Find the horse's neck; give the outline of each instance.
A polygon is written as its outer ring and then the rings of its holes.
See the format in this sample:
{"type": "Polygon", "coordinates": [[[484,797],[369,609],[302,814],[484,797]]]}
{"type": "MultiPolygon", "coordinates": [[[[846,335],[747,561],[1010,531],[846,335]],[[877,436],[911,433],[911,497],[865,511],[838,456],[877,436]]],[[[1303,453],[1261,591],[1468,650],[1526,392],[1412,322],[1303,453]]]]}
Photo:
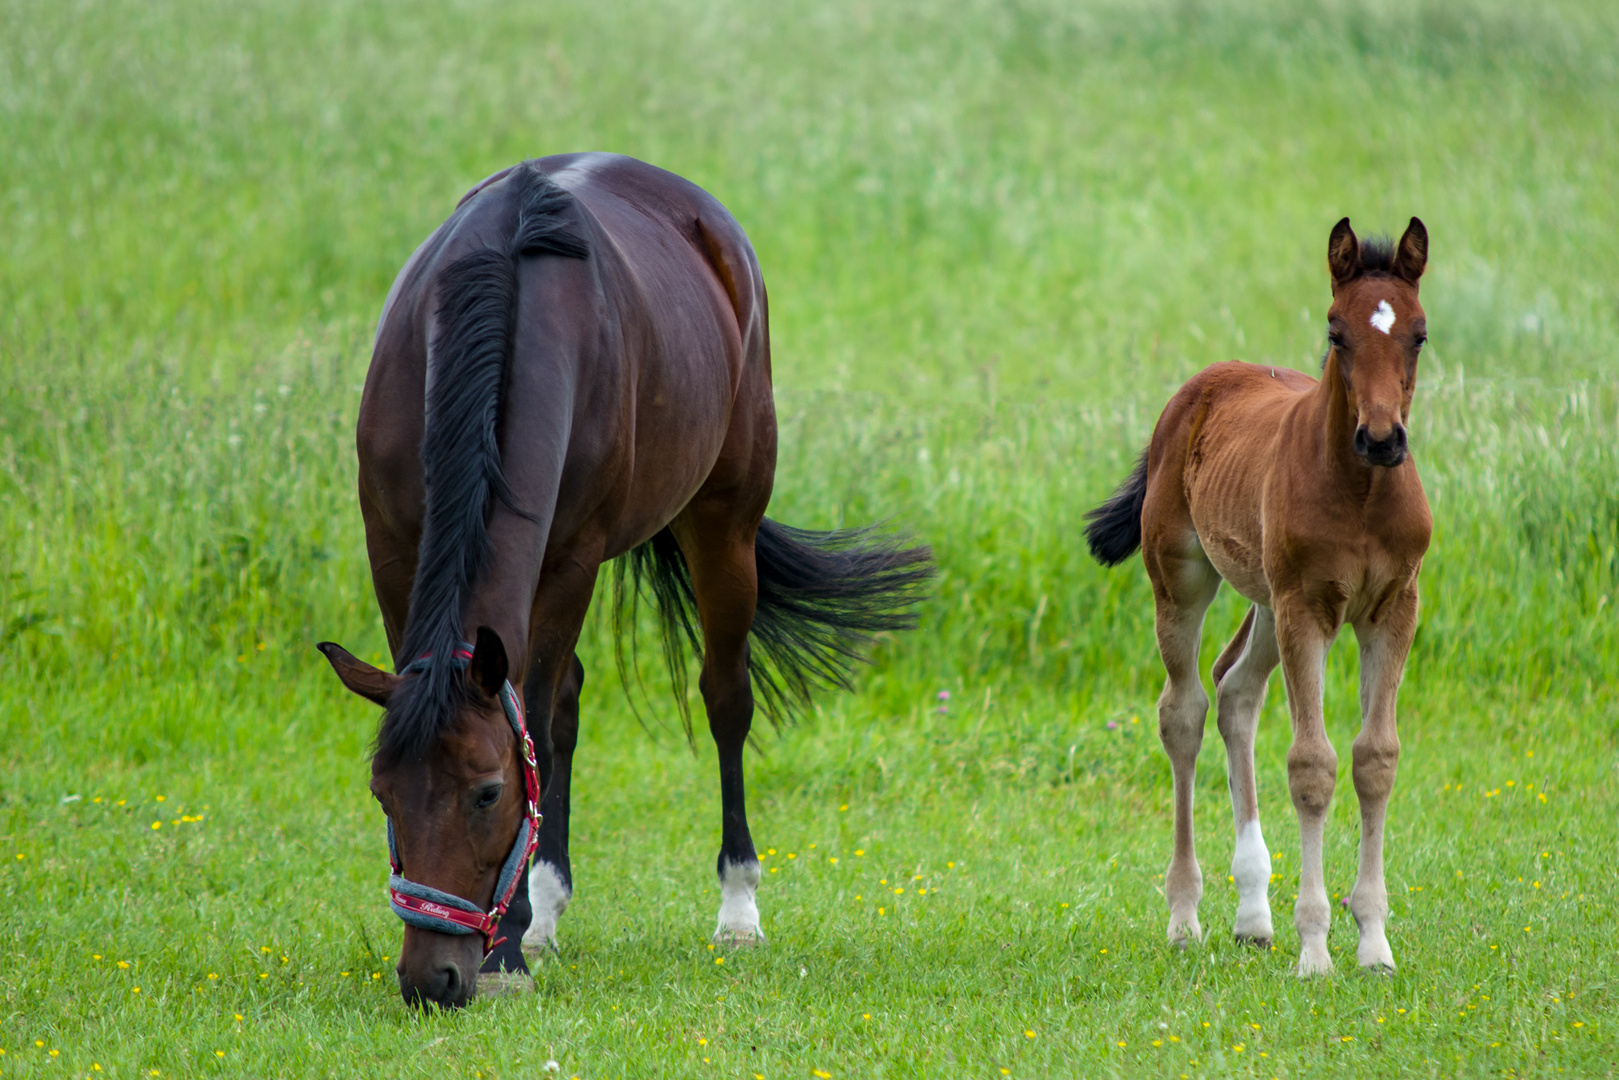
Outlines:
{"type": "Polygon", "coordinates": [[[1327,359],[1320,382],[1311,395],[1309,406],[1312,415],[1310,427],[1320,436],[1319,450],[1322,468],[1337,481],[1336,487],[1348,494],[1364,495],[1371,482],[1371,472],[1354,452],[1353,443],[1357,418],[1350,405],[1346,384],[1334,351],[1327,359]]]}

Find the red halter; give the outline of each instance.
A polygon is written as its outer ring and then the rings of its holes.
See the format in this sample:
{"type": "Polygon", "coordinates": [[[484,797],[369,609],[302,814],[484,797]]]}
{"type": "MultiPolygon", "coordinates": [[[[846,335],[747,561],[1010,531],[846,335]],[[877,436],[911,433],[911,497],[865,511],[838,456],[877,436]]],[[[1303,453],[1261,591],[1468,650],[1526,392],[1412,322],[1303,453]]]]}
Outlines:
{"type": "MultiPolygon", "coordinates": [[[[388,820],[389,855],[393,872],[389,882],[390,907],[405,923],[435,932],[460,935],[478,933],[484,935],[486,956],[506,938],[494,939],[500,918],[505,914],[537,844],[542,817],[538,809],[540,786],[533,744],[513,688],[508,680],[502,685],[499,696],[504,711],[518,739],[526,799],[525,815],[496,885],[494,905],[487,911],[467,900],[403,878],[392,819],[388,820]]],[[[472,656],[472,646],[464,645],[455,651],[452,663],[464,668],[472,656]]],[[[421,670],[432,657],[428,653],[406,667],[405,671],[421,670]]]]}

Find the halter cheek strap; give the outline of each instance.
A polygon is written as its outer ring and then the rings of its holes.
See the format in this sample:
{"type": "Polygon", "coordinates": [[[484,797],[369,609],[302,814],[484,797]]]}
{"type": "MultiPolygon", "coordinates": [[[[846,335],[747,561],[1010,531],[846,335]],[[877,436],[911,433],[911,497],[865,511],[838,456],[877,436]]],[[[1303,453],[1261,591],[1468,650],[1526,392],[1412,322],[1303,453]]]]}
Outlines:
{"type": "MultiPolygon", "coordinates": [[[[487,910],[460,897],[408,880],[402,874],[393,821],[389,817],[387,834],[392,871],[388,886],[390,908],[407,924],[435,932],[456,935],[483,934],[485,956],[506,939],[493,937],[501,918],[508,909],[527,863],[537,846],[541,816],[538,809],[539,782],[533,744],[513,688],[508,680],[502,684],[499,696],[504,712],[518,740],[527,806],[511,850],[503,866],[494,891],[494,905],[487,910]]],[[[464,645],[455,651],[452,663],[464,669],[472,657],[472,646],[464,645]]],[[[427,654],[406,667],[405,672],[424,670],[432,656],[427,654]]]]}

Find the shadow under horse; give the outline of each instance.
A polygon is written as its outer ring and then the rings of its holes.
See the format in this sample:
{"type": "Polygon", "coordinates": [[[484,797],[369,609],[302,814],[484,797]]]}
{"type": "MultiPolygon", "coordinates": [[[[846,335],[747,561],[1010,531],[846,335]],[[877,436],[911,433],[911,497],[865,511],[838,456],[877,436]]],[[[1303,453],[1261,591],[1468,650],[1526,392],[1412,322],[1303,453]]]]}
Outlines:
{"type": "Polygon", "coordinates": [[[778,718],[803,703],[814,684],[843,684],[872,633],[903,629],[932,569],[929,551],[861,530],[812,534],[767,520],[777,451],[765,289],[755,254],[740,227],[715,199],[685,179],[624,156],[591,153],[538,158],[481,182],[405,264],[384,305],[358,418],[359,495],[373,580],[397,674],[371,667],[330,642],[319,646],[346,687],[383,707],[370,785],[389,820],[392,906],[406,923],[397,976],[406,1002],[458,1006],[472,998],[478,971],[527,971],[520,943],[549,945],[573,890],[568,853],[569,788],[584,671],[575,649],[603,562],[625,556],[636,592],[646,583],[659,611],[677,691],[683,686],[685,644],[701,649],[700,691],[718,753],[722,807],[717,940],[743,943],[762,939],[755,891],[761,875],[744,808],[743,756],[757,697],[778,718]],[[544,788],[539,807],[529,805],[526,786],[544,788]]]}
{"type": "Polygon", "coordinates": [[[1395,961],[1385,933],[1388,911],[1383,862],[1384,819],[1399,756],[1395,701],[1418,618],[1418,576],[1433,522],[1408,444],[1407,429],[1427,322],[1417,294],[1428,253],[1427,229],[1414,217],[1398,244],[1358,241],[1346,217],[1333,228],[1327,245],[1333,297],[1327,316],[1328,347],[1319,381],[1291,369],[1234,361],[1216,364],[1193,376],[1169,401],[1132,475],[1109,502],[1091,512],[1086,538],[1097,560],[1115,566],[1140,547],[1155,599],[1157,640],[1168,678],[1158,703],[1160,736],[1173,768],[1175,845],[1165,880],[1170,942],[1182,945],[1202,940],[1197,914],[1203,883],[1193,843],[1193,777],[1208,705],[1197,667],[1204,616],[1223,579],[1253,604],[1242,625],[1213,665],[1219,729],[1225,743],[1236,838],[1231,873],[1239,893],[1235,938],[1268,947],[1273,935],[1268,893],[1272,861],[1260,829],[1254,770],[1254,739],[1270,673],[1281,664],[1294,728],[1287,779],[1301,830],[1302,860],[1294,923],[1300,937],[1299,975],[1330,972],[1327,938],[1331,914],[1323,877],[1322,835],[1339,763],[1323,724],[1324,668],[1329,649],[1342,625],[1351,624],[1360,643],[1362,727],[1353,745],[1353,778],[1361,813],[1360,870],[1347,902],[1360,930],[1358,961],[1362,968],[1393,970],[1395,961]]]}

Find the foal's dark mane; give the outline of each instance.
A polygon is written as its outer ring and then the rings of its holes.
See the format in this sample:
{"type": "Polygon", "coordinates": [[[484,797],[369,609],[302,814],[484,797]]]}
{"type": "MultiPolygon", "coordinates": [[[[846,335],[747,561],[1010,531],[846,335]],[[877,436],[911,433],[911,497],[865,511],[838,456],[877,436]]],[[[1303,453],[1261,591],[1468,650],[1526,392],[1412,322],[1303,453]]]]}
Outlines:
{"type": "Polygon", "coordinates": [[[406,666],[425,656],[424,669],[395,688],[379,729],[376,753],[385,764],[422,756],[439,738],[464,700],[467,680],[458,678],[454,652],[463,642],[463,619],[470,592],[489,557],[488,519],[496,500],[525,517],[504,477],[498,436],[503,390],[512,353],[517,310],[519,261],[526,255],[545,253],[584,259],[589,250],[565,220],[574,200],[529,162],[514,170],[501,192],[509,199],[515,224],[507,247],[478,250],[455,261],[438,277],[437,329],[429,348],[423,461],[425,488],[424,525],[400,658],[406,666]]]}
{"type": "Polygon", "coordinates": [[[1396,252],[1392,239],[1386,234],[1365,237],[1359,240],[1359,270],[1362,275],[1392,275],[1396,252]]]}

